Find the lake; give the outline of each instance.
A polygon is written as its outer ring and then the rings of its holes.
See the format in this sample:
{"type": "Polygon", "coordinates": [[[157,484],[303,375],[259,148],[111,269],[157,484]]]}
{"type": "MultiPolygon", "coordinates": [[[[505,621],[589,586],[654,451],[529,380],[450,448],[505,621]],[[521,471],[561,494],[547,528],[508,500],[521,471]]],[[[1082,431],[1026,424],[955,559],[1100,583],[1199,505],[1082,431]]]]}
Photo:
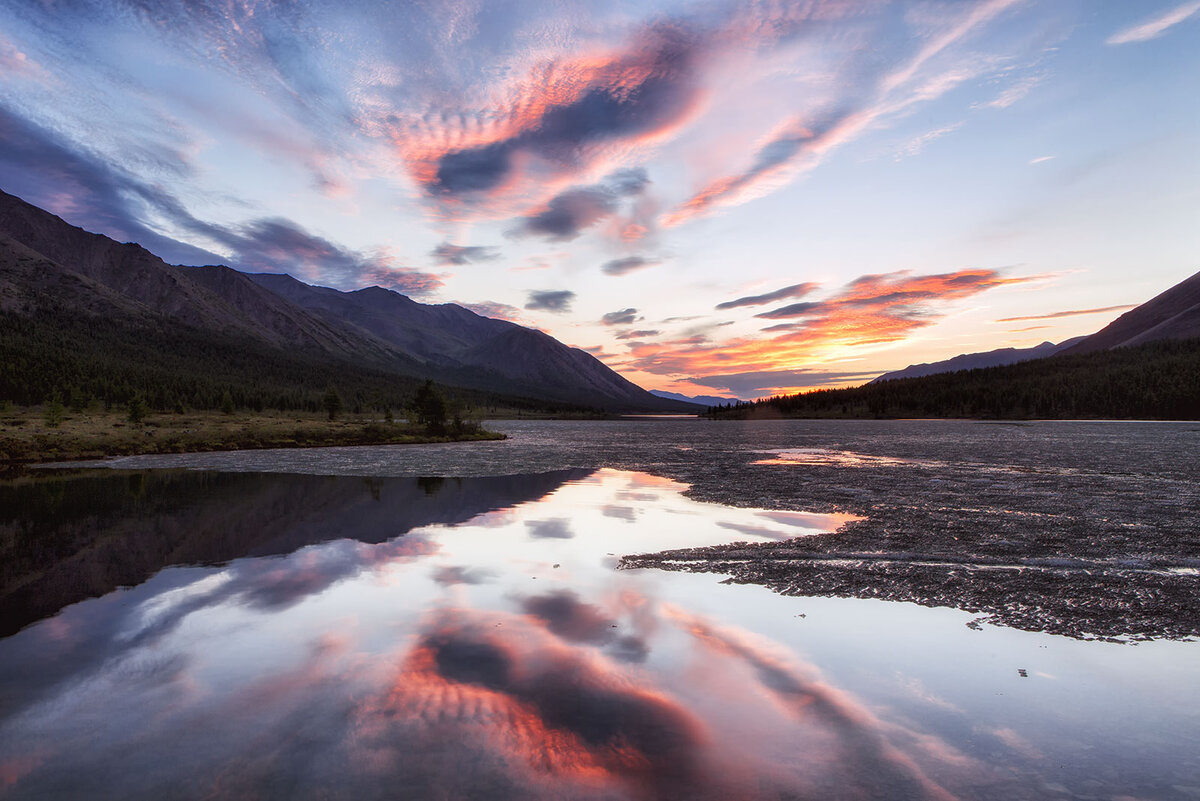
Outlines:
{"type": "Polygon", "coordinates": [[[683,419],[588,422],[504,421],[507,442],[129,457],[100,470],[44,471],[0,485],[0,795],[6,798],[821,799],[1191,799],[1200,797],[1200,523],[1200,426],[1194,423],[867,421],[715,422],[683,419]]]}

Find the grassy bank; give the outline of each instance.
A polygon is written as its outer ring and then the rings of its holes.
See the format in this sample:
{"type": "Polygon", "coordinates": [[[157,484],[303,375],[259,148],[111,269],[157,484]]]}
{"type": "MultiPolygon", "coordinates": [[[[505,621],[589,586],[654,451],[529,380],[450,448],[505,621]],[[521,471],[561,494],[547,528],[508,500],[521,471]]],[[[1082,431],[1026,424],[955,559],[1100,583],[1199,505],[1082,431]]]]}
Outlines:
{"type": "Polygon", "coordinates": [[[138,424],[131,423],[125,411],[66,411],[56,425],[50,424],[42,407],[29,407],[0,411],[0,464],[16,464],[101,458],[111,456],[156,453],[173,453],[249,449],[358,445],[403,444],[504,439],[504,435],[467,425],[461,433],[431,434],[423,427],[402,422],[389,423],[372,416],[347,416],[331,421],[320,415],[298,412],[237,413],[228,415],[217,412],[195,412],[151,415],[138,424]]]}

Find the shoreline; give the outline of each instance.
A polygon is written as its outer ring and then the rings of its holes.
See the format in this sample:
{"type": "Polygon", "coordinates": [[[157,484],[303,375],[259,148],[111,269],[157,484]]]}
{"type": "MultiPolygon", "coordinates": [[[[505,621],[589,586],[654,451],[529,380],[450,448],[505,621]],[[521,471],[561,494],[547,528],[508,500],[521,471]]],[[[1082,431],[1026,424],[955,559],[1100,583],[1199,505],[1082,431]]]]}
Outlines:
{"type": "Polygon", "coordinates": [[[206,412],[155,415],[139,424],[129,423],[124,415],[112,412],[70,414],[56,426],[47,426],[39,416],[28,414],[0,416],[0,471],[46,464],[93,460],[136,455],[298,448],[488,441],[506,440],[506,434],[485,430],[472,423],[457,433],[432,434],[416,424],[389,422],[363,416],[352,416],[332,421],[316,415],[289,413],[266,413],[251,415],[228,415],[206,412]]]}

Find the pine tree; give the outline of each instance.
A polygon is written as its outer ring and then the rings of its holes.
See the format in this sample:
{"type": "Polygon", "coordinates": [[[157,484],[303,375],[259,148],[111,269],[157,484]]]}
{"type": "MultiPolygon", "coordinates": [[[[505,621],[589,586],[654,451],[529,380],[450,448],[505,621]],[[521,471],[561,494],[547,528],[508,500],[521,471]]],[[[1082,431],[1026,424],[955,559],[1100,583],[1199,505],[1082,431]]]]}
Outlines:
{"type": "Polygon", "coordinates": [[[326,392],[322,400],[322,405],[327,414],[330,421],[335,420],[337,416],[341,411],[343,407],[342,399],[334,387],[330,386],[326,392]]]}

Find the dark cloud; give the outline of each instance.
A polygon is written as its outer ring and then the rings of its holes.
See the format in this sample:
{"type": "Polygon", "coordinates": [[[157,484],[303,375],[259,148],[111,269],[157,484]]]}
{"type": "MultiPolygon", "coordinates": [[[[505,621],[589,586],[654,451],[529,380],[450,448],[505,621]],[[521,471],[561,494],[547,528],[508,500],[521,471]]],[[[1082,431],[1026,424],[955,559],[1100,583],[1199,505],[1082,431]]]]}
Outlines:
{"type": "Polygon", "coordinates": [[[601,183],[588,186],[571,188],[553,197],[542,210],[524,218],[510,233],[517,236],[526,235],[542,236],[552,241],[568,241],[576,238],[587,228],[617,212],[623,198],[640,194],[649,182],[644,169],[629,169],[616,172],[601,183]]]}
{"type": "Polygon", "coordinates": [[[572,642],[603,646],[615,658],[628,662],[643,662],[648,654],[649,648],[641,638],[631,635],[620,635],[617,621],[605,614],[596,606],[582,602],[576,593],[568,590],[558,590],[545,595],[529,597],[523,600],[522,607],[526,613],[542,621],[550,632],[561,638],[572,642]]]}
{"type": "Polygon", "coordinates": [[[662,331],[655,329],[646,329],[642,330],[632,330],[620,332],[615,335],[615,338],[619,340],[640,339],[659,335],[662,331]]]}
{"type": "Polygon", "coordinates": [[[650,259],[640,256],[630,256],[611,260],[602,265],[601,269],[605,274],[617,276],[626,274],[642,268],[653,266],[660,263],[658,260],[650,259]]]}
{"type": "MultiPolygon", "coordinates": [[[[428,654],[439,677],[457,684],[480,687],[504,695],[533,712],[548,729],[572,733],[595,760],[616,762],[612,767],[626,771],[626,778],[663,785],[647,797],[692,796],[697,787],[693,786],[703,769],[698,757],[703,741],[701,724],[685,708],[662,697],[623,685],[602,673],[581,654],[548,648],[540,652],[518,651],[489,632],[460,626],[446,625],[427,634],[416,650],[428,654]],[[640,769],[631,772],[630,756],[635,756],[640,769]]],[[[636,646],[625,649],[636,654],[636,646]]]]}
{"type": "Polygon", "coordinates": [[[607,517],[624,520],[631,523],[636,521],[637,510],[632,506],[620,504],[609,504],[601,507],[602,514],[607,517]]]}
{"type": "Polygon", "coordinates": [[[601,322],[605,325],[630,325],[641,319],[637,314],[637,309],[633,308],[627,308],[621,310],[607,313],[603,315],[601,322]]]}
{"type": "Polygon", "coordinates": [[[783,387],[792,387],[855,384],[863,382],[877,376],[879,372],[822,372],[802,370],[792,371],[762,371],[692,377],[687,379],[691,382],[728,391],[740,397],[758,397],[783,387]]]}
{"type": "Polygon", "coordinates": [[[515,231],[516,233],[539,235],[553,241],[569,241],[579,236],[584,229],[613,214],[617,208],[617,196],[600,187],[585,187],[569,190],[551,199],[545,209],[525,219],[515,231]]]}
{"type": "Polygon", "coordinates": [[[529,292],[525,310],[543,310],[555,312],[566,312],[570,310],[570,305],[576,296],[574,292],[566,290],[552,291],[535,291],[529,292]]]}
{"type": "Polygon", "coordinates": [[[462,265],[484,261],[494,260],[500,257],[499,251],[496,247],[478,246],[459,246],[447,242],[443,242],[433,249],[430,254],[437,264],[462,265]]]}
{"type": "Polygon", "coordinates": [[[575,642],[601,644],[613,639],[615,622],[593,605],[582,602],[576,593],[569,590],[559,590],[544,595],[528,597],[521,604],[525,612],[541,620],[551,632],[562,638],[575,642]]]}
{"type": "Polygon", "coordinates": [[[797,317],[817,314],[828,308],[828,304],[821,302],[799,302],[772,310],[755,314],[756,318],[775,319],[797,317]]]}
{"type": "Polygon", "coordinates": [[[575,536],[570,527],[570,521],[565,518],[554,518],[545,520],[527,521],[526,525],[529,532],[530,537],[537,539],[570,539],[575,536]]]}
{"type": "Polygon", "coordinates": [[[761,305],[785,299],[801,297],[810,294],[820,286],[812,281],[793,285],[771,292],[763,294],[743,297],[718,304],[715,308],[720,310],[748,306],[761,305]]]}
{"type": "Polygon", "coordinates": [[[591,146],[615,140],[633,139],[655,132],[683,118],[698,96],[697,74],[694,66],[701,42],[681,25],[660,25],[646,32],[627,54],[594,71],[591,82],[566,103],[545,106],[533,119],[525,120],[520,130],[511,137],[469,148],[445,152],[438,157],[428,189],[433,195],[458,196],[491,191],[501,186],[510,178],[519,154],[529,154],[560,169],[576,169],[587,161],[586,150],[591,146]]]}
{"type": "Polygon", "coordinates": [[[443,586],[450,586],[462,584],[471,585],[477,585],[490,582],[494,579],[495,574],[488,571],[472,568],[466,568],[459,566],[441,566],[433,574],[434,581],[443,586]]]}

